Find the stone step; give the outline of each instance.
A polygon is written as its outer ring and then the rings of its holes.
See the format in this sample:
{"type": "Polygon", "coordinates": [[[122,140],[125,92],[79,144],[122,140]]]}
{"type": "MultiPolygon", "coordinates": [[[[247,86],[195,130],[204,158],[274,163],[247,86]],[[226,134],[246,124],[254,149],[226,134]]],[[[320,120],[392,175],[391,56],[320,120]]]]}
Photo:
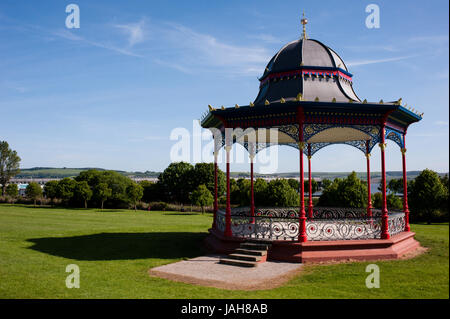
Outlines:
{"type": "Polygon", "coordinates": [[[266,255],[267,253],[267,251],[263,250],[254,250],[241,248],[237,248],[235,251],[235,253],[247,255],[262,256],[266,255]]]}
{"type": "Polygon", "coordinates": [[[221,258],[219,262],[219,263],[224,264],[243,267],[255,267],[259,264],[257,262],[240,260],[234,259],[225,258],[221,258]]]}
{"type": "Polygon", "coordinates": [[[262,256],[251,255],[235,253],[232,253],[227,256],[228,259],[232,259],[250,261],[257,262],[261,261],[262,257],[262,256]]]}
{"type": "Polygon", "coordinates": [[[271,240],[267,240],[254,238],[250,238],[245,241],[251,243],[263,244],[268,245],[270,247],[272,245],[272,241],[271,240]]]}
{"type": "Polygon", "coordinates": [[[269,245],[257,243],[247,242],[245,242],[240,244],[240,248],[255,250],[267,250],[269,247],[269,245]]]}

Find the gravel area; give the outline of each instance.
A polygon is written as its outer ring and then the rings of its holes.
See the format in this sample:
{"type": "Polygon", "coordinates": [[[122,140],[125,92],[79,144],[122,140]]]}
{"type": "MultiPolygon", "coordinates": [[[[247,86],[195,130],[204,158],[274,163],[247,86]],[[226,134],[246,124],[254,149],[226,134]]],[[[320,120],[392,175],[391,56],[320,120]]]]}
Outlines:
{"type": "Polygon", "coordinates": [[[282,285],[294,276],[300,271],[302,264],[270,261],[261,263],[256,267],[249,268],[223,264],[219,264],[220,255],[208,255],[153,268],[149,270],[149,274],[153,276],[186,283],[232,290],[253,290],[272,289],[282,285]]]}

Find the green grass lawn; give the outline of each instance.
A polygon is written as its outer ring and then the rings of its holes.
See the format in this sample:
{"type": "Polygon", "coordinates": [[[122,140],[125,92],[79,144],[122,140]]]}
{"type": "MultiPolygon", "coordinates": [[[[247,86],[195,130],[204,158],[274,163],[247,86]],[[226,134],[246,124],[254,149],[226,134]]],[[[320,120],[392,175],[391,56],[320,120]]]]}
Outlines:
{"type": "Polygon", "coordinates": [[[429,225],[411,225],[422,245],[430,248],[427,253],[409,260],[381,261],[375,263],[381,268],[380,289],[367,289],[365,283],[367,262],[327,265],[306,265],[303,272],[279,288],[270,290],[248,291],[230,291],[174,282],[148,276],[147,272],[149,268],[204,254],[202,242],[212,221],[211,215],[187,214],[172,212],[137,212],[126,210],[100,211],[95,209],[87,210],[52,208],[35,208],[28,206],[1,204],[0,209],[0,298],[225,298],[449,298],[449,224],[429,225]],[[80,268],[80,289],[68,289],[65,285],[67,264],[77,264],[80,268]]]}

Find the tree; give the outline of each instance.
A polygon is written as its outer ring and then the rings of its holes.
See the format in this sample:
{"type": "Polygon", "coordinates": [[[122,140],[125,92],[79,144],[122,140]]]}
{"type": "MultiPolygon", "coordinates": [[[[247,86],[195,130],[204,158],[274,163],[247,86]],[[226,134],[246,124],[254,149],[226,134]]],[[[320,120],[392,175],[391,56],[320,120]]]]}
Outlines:
{"type": "Polygon", "coordinates": [[[100,183],[96,185],[94,189],[94,197],[98,199],[101,203],[101,208],[103,211],[104,203],[107,199],[111,197],[112,193],[112,191],[108,186],[108,184],[104,183],[100,183]]]}
{"type": "MultiPolygon", "coordinates": [[[[192,189],[196,189],[199,185],[204,184],[213,195],[214,193],[214,163],[196,163],[191,174],[193,183],[192,185],[192,189]]],[[[218,197],[225,193],[226,189],[226,177],[224,172],[219,169],[217,171],[217,179],[218,197]]]]}
{"type": "Polygon", "coordinates": [[[333,182],[328,179],[323,179],[321,183],[321,189],[323,189],[323,190],[330,186],[331,186],[332,183],[333,182]]]}
{"type": "Polygon", "coordinates": [[[202,185],[200,185],[191,193],[190,198],[193,204],[199,206],[201,206],[202,210],[202,215],[204,212],[204,207],[212,205],[214,199],[211,193],[208,189],[203,183],[202,185]]]}
{"type": "Polygon", "coordinates": [[[40,185],[38,183],[34,182],[30,182],[27,186],[25,192],[27,197],[30,199],[34,201],[34,206],[36,206],[36,200],[42,196],[42,189],[40,185]]]}
{"type": "Polygon", "coordinates": [[[267,181],[261,178],[257,178],[255,181],[254,185],[254,189],[255,205],[260,206],[264,206],[271,205],[268,203],[267,192],[268,185],[267,181]]]}
{"type": "Polygon", "coordinates": [[[5,195],[6,186],[11,178],[19,173],[19,169],[21,158],[18,156],[16,151],[9,148],[9,144],[5,141],[0,141],[0,183],[2,186],[2,195],[5,195]]]}
{"type": "Polygon", "coordinates": [[[73,201],[75,187],[77,182],[74,180],[70,178],[67,177],[62,179],[58,182],[57,192],[56,196],[66,202],[66,204],[72,201],[73,201]]]}
{"type": "MultiPolygon", "coordinates": [[[[387,207],[390,211],[390,209],[399,210],[403,208],[403,204],[401,199],[397,196],[394,194],[387,194],[386,198],[387,206],[387,207]]],[[[383,193],[379,192],[371,195],[372,202],[372,206],[378,209],[382,209],[382,194],[383,193]]]]}
{"type": "Polygon", "coordinates": [[[288,179],[288,182],[291,187],[292,188],[297,192],[299,192],[300,184],[299,180],[297,179],[292,178],[288,179]]]}
{"type": "Polygon", "coordinates": [[[84,208],[87,209],[87,201],[92,197],[93,193],[89,185],[86,181],[77,181],[74,187],[74,192],[73,190],[74,198],[74,199],[80,201],[84,202],[84,208]]]}
{"type": "Polygon", "coordinates": [[[19,193],[18,187],[17,184],[9,184],[6,188],[6,193],[12,200],[14,204],[14,202],[19,193]]]}
{"type": "Polygon", "coordinates": [[[142,198],[143,194],[143,188],[142,186],[134,182],[128,186],[126,190],[126,192],[130,202],[134,204],[134,209],[136,212],[136,206],[138,201],[142,198]]]}
{"type": "Polygon", "coordinates": [[[437,173],[429,169],[425,169],[415,178],[413,183],[411,183],[408,194],[409,206],[413,212],[426,219],[428,224],[437,216],[438,211],[442,206],[443,201],[448,199],[448,193],[445,187],[442,183],[437,173]]]}
{"type": "Polygon", "coordinates": [[[403,178],[399,178],[401,179],[392,179],[388,182],[387,187],[392,193],[397,194],[402,194],[403,192],[403,178]]]}
{"type": "Polygon", "coordinates": [[[168,200],[184,203],[189,201],[189,193],[193,190],[192,186],[193,184],[192,173],[194,168],[191,164],[184,162],[177,162],[175,163],[171,163],[159,176],[159,182],[164,192],[165,196],[168,200]]]}
{"type": "Polygon", "coordinates": [[[44,193],[46,197],[52,200],[56,198],[57,198],[58,192],[58,181],[48,181],[44,186],[44,193]]]}
{"type": "Polygon", "coordinates": [[[299,196],[297,192],[290,186],[289,182],[285,179],[278,179],[270,181],[268,184],[266,197],[271,206],[283,207],[298,206],[299,202],[299,196]]]}
{"type": "MultiPolygon", "coordinates": [[[[311,180],[311,184],[312,192],[313,194],[317,192],[319,187],[318,186],[318,182],[313,179],[311,180]]],[[[304,192],[309,194],[309,180],[304,180],[304,192]]]]}
{"type": "Polygon", "coordinates": [[[106,183],[111,190],[111,194],[108,198],[108,202],[115,207],[127,207],[129,203],[128,194],[127,196],[126,188],[134,182],[131,179],[115,171],[102,171],[91,169],[86,171],[81,172],[76,178],[77,181],[81,181],[84,180],[88,182],[89,186],[93,189],[100,183],[106,183]]]}
{"type": "Polygon", "coordinates": [[[319,200],[318,206],[331,206],[355,208],[362,208],[367,206],[367,188],[366,183],[360,180],[357,176],[355,172],[353,172],[344,179],[337,178],[333,181],[331,185],[325,188],[319,200]]]}

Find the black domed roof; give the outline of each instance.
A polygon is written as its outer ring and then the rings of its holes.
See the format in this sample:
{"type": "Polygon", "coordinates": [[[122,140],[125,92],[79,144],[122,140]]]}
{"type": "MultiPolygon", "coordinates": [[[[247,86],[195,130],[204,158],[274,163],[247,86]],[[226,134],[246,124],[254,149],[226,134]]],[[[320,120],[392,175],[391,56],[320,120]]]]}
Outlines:
{"type": "Polygon", "coordinates": [[[360,101],[354,92],[352,86],[352,74],[349,73],[345,64],[335,51],[322,43],[316,40],[302,38],[291,42],[282,47],[272,58],[267,65],[261,78],[260,92],[254,103],[259,104],[264,103],[265,100],[272,101],[294,98],[300,93],[305,100],[333,101],[332,100],[349,102],[349,100],[360,101]]]}

